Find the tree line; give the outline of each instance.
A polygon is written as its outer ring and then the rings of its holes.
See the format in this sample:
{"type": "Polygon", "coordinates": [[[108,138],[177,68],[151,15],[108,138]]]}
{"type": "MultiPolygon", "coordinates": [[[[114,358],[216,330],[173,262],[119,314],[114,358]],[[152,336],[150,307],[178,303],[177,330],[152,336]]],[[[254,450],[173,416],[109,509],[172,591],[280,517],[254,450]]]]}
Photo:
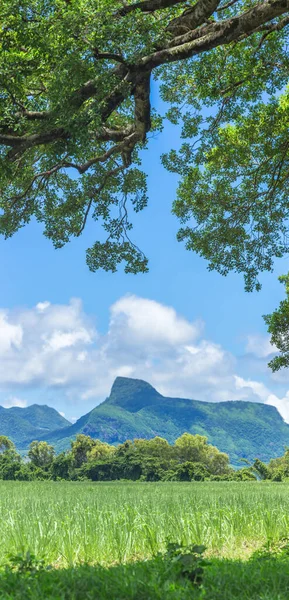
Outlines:
{"type": "Polygon", "coordinates": [[[183,433],[172,446],[164,438],[158,437],[149,440],[143,439],[136,439],[114,446],[80,433],[71,443],[70,449],[57,455],[53,446],[44,441],[33,441],[30,445],[26,456],[21,456],[10,439],[5,436],[0,436],[0,479],[29,481],[38,480],[66,480],[75,481],[79,480],[104,481],[122,480],[143,481],[192,481],[219,480],[238,481],[262,479],[281,481],[289,477],[289,449],[286,449],[284,456],[270,461],[268,466],[258,459],[251,465],[247,462],[241,469],[235,469],[230,466],[228,455],[209,443],[205,436],[183,433]]]}

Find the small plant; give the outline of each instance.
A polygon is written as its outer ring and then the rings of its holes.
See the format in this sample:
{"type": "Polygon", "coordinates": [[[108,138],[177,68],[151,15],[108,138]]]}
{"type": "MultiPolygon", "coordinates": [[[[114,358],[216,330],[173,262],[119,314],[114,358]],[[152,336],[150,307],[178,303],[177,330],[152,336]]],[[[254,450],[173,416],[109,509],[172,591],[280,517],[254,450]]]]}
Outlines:
{"type": "Polygon", "coordinates": [[[209,562],[203,557],[206,547],[202,545],[195,545],[185,546],[173,543],[169,543],[167,546],[167,551],[165,557],[168,559],[178,568],[179,574],[182,579],[189,579],[193,585],[199,586],[203,583],[204,568],[209,565],[209,562]]]}
{"type": "Polygon", "coordinates": [[[8,567],[11,570],[20,574],[28,576],[32,576],[39,572],[47,569],[48,567],[45,566],[44,560],[37,559],[35,555],[28,551],[25,553],[19,553],[15,555],[8,555],[9,564],[8,567]]]}
{"type": "Polygon", "coordinates": [[[275,541],[271,540],[268,540],[265,545],[252,554],[251,559],[259,559],[264,560],[268,559],[271,560],[275,558],[284,558],[289,556],[289,537],[284,537],[279,540],[275,541]]]}

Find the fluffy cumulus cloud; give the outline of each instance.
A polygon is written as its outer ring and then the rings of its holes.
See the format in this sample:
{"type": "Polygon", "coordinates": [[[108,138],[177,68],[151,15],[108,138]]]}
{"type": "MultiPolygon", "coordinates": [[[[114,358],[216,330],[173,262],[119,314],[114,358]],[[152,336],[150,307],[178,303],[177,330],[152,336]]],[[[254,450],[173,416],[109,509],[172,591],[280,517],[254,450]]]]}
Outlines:
{"type": "Polygon", "coordinates": [[[115,303],[111,308],[111,312],[110,333],[117,333],[117,337],[121,334],[122,341],[126,344],[136,346],[148,346],[152,351],[156,349],[169,348],[185,344],[199,337],[203,324],[199,322],[190,323],[186,320],[178,315],[172,307],[165,306],[155,301],[141,298],[130,295],[122,298],[115,303]]]}
{"type": "Polygon", "coordinates": [[[8,388],[14,385],[25,386],[64,384],[77,380],[81,375],[75,372],[75,355],[84,348],[88,348],[95,341],[96,335],[94,327],[82,310],[81,301],[73,299],[68,305],[52,305],[47,302],[40,303],[35,308],[0,313],[0,386],[8,388]]]}
{"type": "MultiPolygon", "coordinates": [[[[0,390],[6,406],[22,406],[26,403],[19,398],[28,398],[30,391],[34,389],[34,399],[37,390],[49,390],[54,398],[53,406],[58,407],[57,398],[61,395],[81,414],[106,397],[116,376],[125,376],[145,379],[166,395],[200,399],[214,402],[244,399],[273,404],[289,423],[289,393],[280,397],[272,392],[264,383],[242,377],[238,370],[238,363],[235,357],[218,344],[204,337],[204,324],[198,320],[191,322],[176,313],[174,309],[149,299],[129,295],[121,298],[110,308],[110,320],[108,330],[103,336],[96,331],[94,320],[84,313],[80,299],[72,299],[68,305],[56,305],[42,300],[34,308],[9,311],[0,310],[0,390]]],[[[247,351],[263,358],[271,353],[271,347],[264,345],[264,340],[252,336],[248,341],[247,351]]]]}

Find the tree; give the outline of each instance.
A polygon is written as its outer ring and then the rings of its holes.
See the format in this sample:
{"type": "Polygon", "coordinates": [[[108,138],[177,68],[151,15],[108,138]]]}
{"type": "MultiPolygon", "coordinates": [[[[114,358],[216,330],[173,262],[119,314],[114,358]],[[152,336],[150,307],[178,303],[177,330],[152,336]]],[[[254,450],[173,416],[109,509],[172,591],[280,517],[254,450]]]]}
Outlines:
{"type": "Polygon", "coordinates": [[[141,479],[147,481],[159,481],[163,479],[165,475],[168,470],[168,463],[161,462],[161,459],[155,456],[150,456],[148,455],[143,458],[142,463],[142,470],[141,479]]]}
{"type": "Polygon", "coordinates": [[[46,469],[50,467],[52,463],[54,458],[55,452],[54,448],[45,441],[32,441],[29,447],[28,453],[28,457],[33,465],[37,467],[46,469]]]}
{"type": "Polygon", "coordinates": [[[118,445],[116,449],[116,456],[118,457],[135,456],[137,453],[137,449],[134,443],[130,440],[126,440],[126,441],[118,445]]]}
{"type": "Polygon", "coordinates": [[[15,451],[15,446],[13,442],[6,436],[2,435],[0,435],[0,455],[9,451],[15,451]]]}
{"type": "Polygon", "coordinates": [[[207,452],[207,457],[206,466],[212,475],[224,475],[230,473],[229,460],[229,456],[225,453],[220,451],[217,447],[209,445],[207,452]]]}
{"type": "Polygon", "coordinates": [[[288,480],[289,476],[289,448],[285,448],[285,452],[283,456],[278,458],[271,459],[267,468],[268,473],[268,477],[274,481],[288,480]]]}
{"type": "Polygon", "coordinates": [[[218,448],[208,443],[208,439],[204,436],[198,435],[199,434],[194,435],[187,433],[185,433],[176,440],[175,445],[176,454],[181,462],[198,463],[203,465],[211,475],[224,475],[230,473],[229,462],[229,457],[226,453],[220,452],[218,448]]]}
{"type": "Polygon", "coordinates": [[[173,457],[173,448],[166,439],[157,436],[149,440],[139,438],[134,440],[134,446],[139,452],[141,456],[146,456],[155,457],[161,460],[168,460],[173,457]]]}
{"type": "Polygon", "coordinates": [[[83,434],[79,434],[76,436],[76,440],[71,442],[71,452],[73,465],[77,468],[81,467],[85,463],[87,462],[89,454],[90,454],[96,443],[91,437],[83,434]]]}
{"type": "Polygon", "coordinates": [[[289,273],[288,275],[279,277],[280,282],[285,284],[286,290],[286,299],[281,301],[279,308],[274,311],[271,315],[264,316],[264,320],[268,326],[268,331],[271,335],[271,344],[276,346],[280,354],[276,356],[268,363],[273,372],[280,370],[280,368],[289,366],[289,273]]]}
{"type": "Polygon", "coordinates": [[[94,440],[94,444],[87,454],[87,460],[90,461],[105,460],[111,458],[115,452],[115,447],[108,444],[97,439],[98,440],[94,440]]]}
{"type": "Polygon", "coordinates": [[[171,478],[172,480],[179,481],[204,481],[207,477],[209,480],[210,474],[206,467],[202,464],[197,462],[186,461],[176,467],[171,478]]]}
{"type": "Polygon", "coordinates": [[[256,481],[257,478],[250,467],[248,468],[245,467],[236,471],[231,475],[229,475],[229,479],[231,480],[238,481],[256,481]]]}
{"type": "Polygon", "coordinates": [[[270,478],[270,472],[267,465],[257,458],[254,462],[252,467],[252,471],[256,473],[258,475],[260,479],[265,480],[270,478]]]}
{"type": "Polygon", "coordinates": [[[21,457],[16,451],[14,443],[6,436],[0,434],[0,479],[6,480],[10,480],[16,479],[20,469],[21,469],[21,457]]]}
{"type": "Polygon", "coordinates": [[[180,184],[173,210],[183,224],[177,238],[209,261],[209,268],[225,274],[232,270],[244,273],[246,290],[259,288],[258,272],[272,269],[273,259],[287,253],[288,110],[289,94],[285,87],[288,77],[288,44],[289,0],[192,0],[97,0],[3,0],[0,9],[2,32],[1,48],[0,173],[1,202],[0,232],[8,238],[33,217],[44,224],[45,234],[58,248],[83,232],[89,217],[102,222],[107,238],[100,237],[86,254],[89,269],[115,270],[124,260],[126,271],[135,273],[147,271],[147,259],[130,238],[131,220],[129,208],[140,212],[147,204],[146,178],[140,167],[139,151],[146,147],[149,134],[162,128],[163,120],[151,104],[150,88],[153,80],[158,79],[161,98],[169,105],[166,117],[174,123],[181,123],[184,142],[179,152],[173,150],[163,157],[164,166],[180,175],[180,184]]]}
{"type": "Polygon", "coordinates": [[[207,437],[196,434],[198,435],[194,435],[187,433],[183,433],[175,442],[175,447],[177,454],[178,458],[183,462],[192,462],[205,463],[207,458],[207,437]]]}
{"type": "Polygon", "coordinates": [[[62,452],[55,457],[51,466],[52,479],[70,479],[72,476],[72,458],[71,453],[62,452]]]}

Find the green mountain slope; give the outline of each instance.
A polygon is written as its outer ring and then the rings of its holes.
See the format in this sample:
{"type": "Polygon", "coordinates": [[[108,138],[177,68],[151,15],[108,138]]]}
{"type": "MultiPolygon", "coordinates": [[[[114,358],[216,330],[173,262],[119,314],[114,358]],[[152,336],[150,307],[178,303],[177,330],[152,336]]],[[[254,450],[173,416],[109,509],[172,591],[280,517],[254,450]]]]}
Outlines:
{"type": "Polygon", "coordinates": [[[83,433],[110,443],[118,443],[138,437],[149,438],[159,435],[166,438],[171,443],[185,431],[206,435],[211,443],[229,454],[232,463],[237,464],[241,457],[252,460],[257,457],[264,461],[283,454],[285,445],[289,445],[289,428],[275,408],[269,405],[240,401],[212,403],[186,399],[164,397],[150,385],[144,381],[118,377],[113,386],[109,398],[90,412],[82,417],[73,425],[47,435],[43,436],[59,450],[69,447],[71,439],[79,433],[83,433]]]}
{"type": "Polygon", "coordinates": [[[0,406],[0,435],[4,435],[8,437],[14,442],[18,449],[23,449],[27,447],[32,440],[38,439],[45,434],[68,426],[71,424],[54,409],[45,405],[39,405],[35,404],[26,408],[14,407],[7,409],[0,406]]]}

